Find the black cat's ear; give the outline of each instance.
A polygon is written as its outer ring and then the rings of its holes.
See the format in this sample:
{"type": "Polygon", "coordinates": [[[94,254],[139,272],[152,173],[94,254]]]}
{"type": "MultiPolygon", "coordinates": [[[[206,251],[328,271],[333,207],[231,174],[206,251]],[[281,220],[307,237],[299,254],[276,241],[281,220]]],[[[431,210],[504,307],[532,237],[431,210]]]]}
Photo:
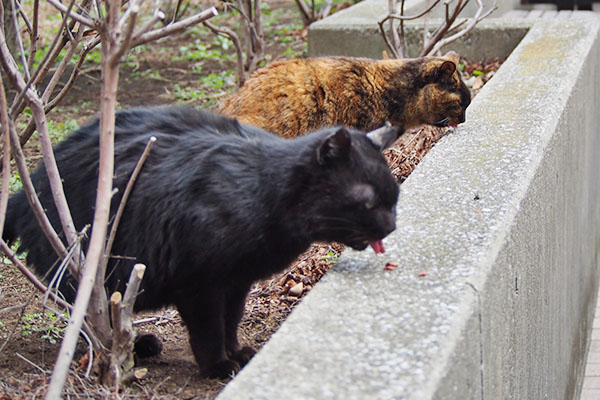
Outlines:
{"type": "Polygon", "coordinates": [[[401,133],[400,128],[392,126],[388,121],[385,125],[375,130],[370,132],[366,135],[369,140],[381,151],[382,151],[389,147],[397,140],[401,133]]]}
{"type": "Polygon", "coordinates": [[[317,161],[322,165],[326,163],[329,160],[335,159],[343,157],[349,153],[351,145],[351,139],[350,134],[346,128],[340,127],[333,133],[326,137],[317,150],[317,161]]]}

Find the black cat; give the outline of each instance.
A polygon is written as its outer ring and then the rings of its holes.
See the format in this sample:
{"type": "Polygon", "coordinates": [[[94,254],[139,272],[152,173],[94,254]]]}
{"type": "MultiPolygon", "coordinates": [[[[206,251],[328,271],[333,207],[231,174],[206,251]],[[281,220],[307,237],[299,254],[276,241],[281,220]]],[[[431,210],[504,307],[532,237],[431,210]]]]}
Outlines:
{"type": "MultiPolygon", "coordinates": [[[[117,114],[115,132],[115,172],[114,187],[119,189],[112,202],[113,215],[130,175],[150,136],[155,136],[157,140],[136,182],[119,226],[106,277],[107,291],[123,291],[133,265],[139,262],[148,266],[135,305],[136,311],[175,305],[188,328],[191,347],[203,374],[213,377],[226,377],[248,361],[256,351],[238,344],[237,327],[242,315],[246,296],[252,283],[283,269],[314,241],[337,241],[362,251],[370,242],[377,253],[383,251],[381,240],[395,228],[395,210],[399,189],[380,152],[397,138],[397,129],[386,127],[367,134],[342,128],[331,128],[292,140],[286,140],[232,119],[186,108],[164,107],[122,111],[117,114]]],[[[98,171],[98,123],[97,119],[75,131],[55,148],[56,159],[77,230],[92,222],[98,171]]],[[[21,237],[21,251],[28,250],[27,260],[41,275],[55,266],[57,257],[38,225],[24,194],[21,190],[9,199],[4,239],[11,241],[21,237]]],[[[44,168],[41,164],[32,176],[35,187],[53,225],[60,226],[44,168]]],[[[69,300],[75,295],[71,279],[64,279],[60,289],[69,300]]]]}

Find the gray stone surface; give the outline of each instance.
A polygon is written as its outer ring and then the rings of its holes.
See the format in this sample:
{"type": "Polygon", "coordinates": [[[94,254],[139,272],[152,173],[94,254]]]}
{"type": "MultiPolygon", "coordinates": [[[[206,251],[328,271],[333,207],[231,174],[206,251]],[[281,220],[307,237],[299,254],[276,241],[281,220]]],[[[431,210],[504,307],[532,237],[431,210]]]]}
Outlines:
{"type": "Polygon", "coordinates": [[[377,256],[370,252],[346,251],[331,271],[315,287],[247,367],[227,386],[218,399],[558,399],[577,398],[598,286],[600,254],[600,134],[600,20],[595,16],[577,20],[536,22],[493,79],[482,90],[468,109],[466,122],[436,145],[402,186],[398,210],[397,230],[385,240],[387,253],[377,256]],[[400,262],[395,271],[383,270],[386,261],[400,262]]]}
{"type": "MultiPolygon", "coordinates": [[[[387,48],[379,30],[378,22],[387,15],[387,0],[365,0],[352,7],[343,10],[325,19],[312,24],[308,30],[309,56],[329,56],[336,55],[370,57],[379,59],[387,48]]],[[[506,58],[526,33],[532,22],[516,19],[510,20],[489,18],[480,22],[473,31],[459,40],[443,48],[442,51],[455,50],[464,57],[471,59],[479,58],[506,58]]],[[[422,49],[422,20],[405,22],[409,57],[416,57],[422,49]]],[[[407,15],[413,15],[423,8],[423,0],[407,2],[407,15]]],[[[499,1],[499,7],[491,16],[499,16],[511,8],[516,1],[499,1]]],[[[472,16],[476,2],[472,1],[460,16],[466,17],[472,16]]],[[[442,22],[439,18],[431,18],[429,26],[436,27],[442,22]]]]}

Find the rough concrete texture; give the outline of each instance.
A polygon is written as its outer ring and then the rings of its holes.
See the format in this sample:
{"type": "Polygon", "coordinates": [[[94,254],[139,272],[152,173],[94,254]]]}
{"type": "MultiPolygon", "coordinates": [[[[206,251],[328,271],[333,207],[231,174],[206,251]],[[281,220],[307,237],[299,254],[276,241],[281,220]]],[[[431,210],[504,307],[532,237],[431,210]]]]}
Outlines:
{"type": "Polygon", "coordinates": [[[401,188],[396,231],[385,240],[387,252],[379,257],[370,252],[346,251],[336,265],[306,297],[279,330],[243,371],[227,386],[218,399],[577,399],[598,286],[600,245],[600,134],[600,22],[595,15],[584,19],[536,22],[496,75],[477,96],[467,111],[467,122],[443,139],[425,158],[401,188]],[[395,271],[384,271],[386,261],[400,262],[395,271]]]}
{"type": "MultiPolygon", "coordinates": [[[[355,56],[375,58],[379,59],[387,48],[380,32],[378,22],[388,14],[388,0],[365,0],[325,19],[312,24],[308,32],[309,56],[355,56]]],[[[524,36],[531,23],[523,20],[511,20],[488,18],[479,23],[470,33],[459,40],[443,48],[441,51],[454,50],[468,59],[495,58],[493,57],[506,58],[524,36]]],[[[408,49],[408,56],[413,57],[418,56],[423,47],[422,32],[423,21],[419,20],[405,22],[408,49]]],[[[407,1],[405,15],[414,15],[423,10],[423,0],[407,1]]],[[[498,9],[493,12],[492,17],[499,16],[511,9],[518,0],[498,1],[498,9]]],[[[461,13],[461,17],[470,17],[475,10],[476,2],[469,2],[469,6],[461,13]]],[[[434,16],[429,23],[432,28],[441,24],[442,20],[434,16]]],[[[439,6],[436,10],[443,10],[439,6]]]]}

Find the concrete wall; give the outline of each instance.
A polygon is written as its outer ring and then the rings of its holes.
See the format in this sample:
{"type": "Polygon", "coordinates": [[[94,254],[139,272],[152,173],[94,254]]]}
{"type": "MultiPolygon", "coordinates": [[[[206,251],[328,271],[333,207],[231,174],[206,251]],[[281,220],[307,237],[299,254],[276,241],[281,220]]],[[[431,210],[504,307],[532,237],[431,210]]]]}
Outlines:
{"type": "Polygon", "coordinates": [[[467,122],[439,142],[401,187],[396,231],[385,240],[387,253],[377,256],[369,252],[346,251],[336,265],[306,297],[267,344],[222,393],[218,399],[570,399],[578,396],[598,287],[600,256],[600,25],[598,16],[582,14],[582,19],[530,22],[531,28],[493,79],[482,89],[467,111],[467,122]],[[383,270],[386,261],[400,262],[395,271],[383,270]]]}

